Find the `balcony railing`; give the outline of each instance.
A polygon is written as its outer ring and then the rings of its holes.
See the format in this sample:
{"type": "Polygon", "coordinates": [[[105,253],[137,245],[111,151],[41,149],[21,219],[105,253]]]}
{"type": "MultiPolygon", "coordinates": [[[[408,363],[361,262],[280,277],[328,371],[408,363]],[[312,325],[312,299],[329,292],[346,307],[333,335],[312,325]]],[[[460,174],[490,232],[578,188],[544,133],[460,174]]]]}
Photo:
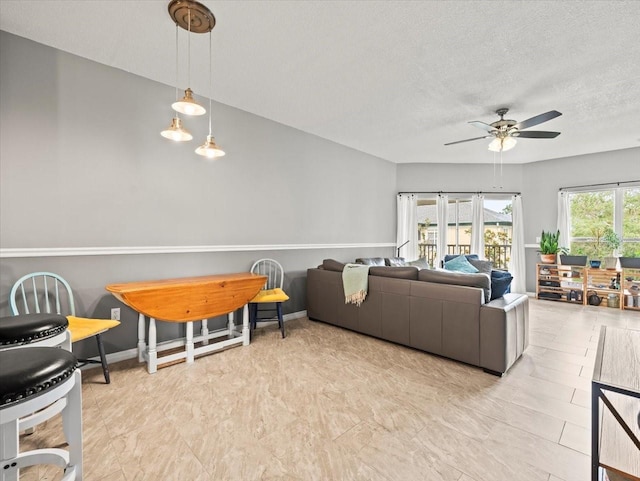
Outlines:
{"type": "MultiPolygon", "coordinates": [[[[485,259],[493,262],[493,267],[497,269],[507,269],[511,254],[511,245],[485,245],[485,259]]],[[[434,266],[434,262],[437,257],[436,244],[419,243],[419,258],[425,257],[430,266],[434,266]]],[[[457,246],[450,243],[447,247],[447,254],[457,255],[462,254],[470,254],[470,245],[461,245],[457,246]]]]}

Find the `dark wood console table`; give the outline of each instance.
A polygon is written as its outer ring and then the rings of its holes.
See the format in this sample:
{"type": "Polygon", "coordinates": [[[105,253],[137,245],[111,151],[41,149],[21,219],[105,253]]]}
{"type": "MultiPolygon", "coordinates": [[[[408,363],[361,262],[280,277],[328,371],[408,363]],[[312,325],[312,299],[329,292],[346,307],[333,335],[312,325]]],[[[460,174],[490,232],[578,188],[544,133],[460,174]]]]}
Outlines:
{"type": "Polygon", "coordinates": [[[601,467],[619,474],[628,479],[640,481],[640,331],[601,326],[592,384],[592,481],[598,481],[601,467]]]}

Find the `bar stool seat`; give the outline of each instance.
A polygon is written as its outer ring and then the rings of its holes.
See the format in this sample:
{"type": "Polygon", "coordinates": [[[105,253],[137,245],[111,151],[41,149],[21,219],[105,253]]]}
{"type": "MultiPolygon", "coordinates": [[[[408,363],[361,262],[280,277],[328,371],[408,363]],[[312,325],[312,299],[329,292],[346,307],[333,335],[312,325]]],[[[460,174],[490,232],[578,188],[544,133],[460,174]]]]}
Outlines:
{"type": "Polygon", "coordinates": [[[19,469],[40,464],[54,464],[64,469],[63,481],[82,480],[82,423],[81,374],[77,369],[78,361],[72,353],[63,349],[51,347],[27,347],[19,349],[0,349],[0,436],[3,446],[1,451],[0,476],[2,480],[13,481],[19,479],[19,469]],[[49,419],[61,411],[64,433],[70,450],[55,448],[44,448],[19,453],[19,432],[49,419]]]}
{"type": "Polygon", "coordinates": [[[48,345],[55,345],[55,339],[64,334],[68,327],[68,321],[66,317],[58,314],[42,313],[38,313],[4,317],[0,318],[0,349],[16,347],[22,347],[28,344],[35,344],[42,345],[46,342],[54,342],[48,345]]]}

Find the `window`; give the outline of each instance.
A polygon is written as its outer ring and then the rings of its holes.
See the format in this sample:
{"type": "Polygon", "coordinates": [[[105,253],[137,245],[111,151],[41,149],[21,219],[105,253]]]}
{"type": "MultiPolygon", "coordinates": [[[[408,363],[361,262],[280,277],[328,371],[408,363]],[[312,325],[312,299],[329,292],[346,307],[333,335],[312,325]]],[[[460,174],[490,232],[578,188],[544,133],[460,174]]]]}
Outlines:
{"type": "Polygon", "coordinates": [[[571,227],[571,238],[570,249],[573,254],[586,255],[591,259],[600,259],[617,254],[632,257],[640,257],[640,187],[628,187],[594,191],[574,192],[569,195],[571,227]],[[621,247],[615,248],[606,240],[611,236],[611,232],[615,233],[621,241],[621,247]]]}
{"type": "MultiPolygon", "coordinates": [[[[511,255],[512,224],[511,215],[511,199],[489,198],[484,199],[484,222],[485,258],[493,262],[495,268],[506,269],[511,255]]],[[[448,211],[447,248],[447,254],[470,254],[471,243],[472,205],[469,195],[465,198],[449,199],[448,211]]],[[[433,266],[435,260],[438,256],[436,251],[438,226],[437,221],[436,198],[419,198],[417,204],[418,237],[419,247],[419,257],[425,257],[428,263],[433,266]]]]}
{"type": "Polygon", "coordinates": [[[621,255],[627,257],[640,257],[640,187],[626,188],[623,194],[622,219],[622,242],[621,255]]]}

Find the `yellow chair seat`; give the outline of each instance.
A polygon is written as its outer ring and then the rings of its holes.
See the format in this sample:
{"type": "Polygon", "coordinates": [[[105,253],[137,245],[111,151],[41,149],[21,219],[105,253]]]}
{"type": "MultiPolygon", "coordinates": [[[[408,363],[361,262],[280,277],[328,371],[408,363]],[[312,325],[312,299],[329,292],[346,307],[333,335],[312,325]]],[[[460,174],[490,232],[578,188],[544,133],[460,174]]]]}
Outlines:
{"type": "Polygon", "coordinates": [[[82,318],[74,316],[67,316],[69,324],[69,330],[71,333],[71,342],[76,342],[99,334],[119,325],[121,322],[116,320],[100,319],[82,318]]]}
{"type": "Polygon", "coordinates": [[[281,302],[288,301],[289,297],[282,289],[278,288],[273,289],[261,290],[253,299],[248,302],[253,303],[268,303],[281,302]]]}

